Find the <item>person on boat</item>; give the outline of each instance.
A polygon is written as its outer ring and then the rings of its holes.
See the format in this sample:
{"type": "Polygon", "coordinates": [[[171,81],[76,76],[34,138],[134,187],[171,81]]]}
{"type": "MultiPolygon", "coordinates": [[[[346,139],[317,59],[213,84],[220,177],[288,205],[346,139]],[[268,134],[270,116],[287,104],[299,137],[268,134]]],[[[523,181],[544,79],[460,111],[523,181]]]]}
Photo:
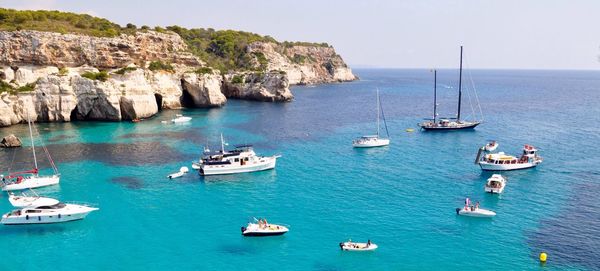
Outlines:
{"type": "Polygon", "coordinates": [[[366,246],[368,249],[371,245],[371,240],[369,239],[366,246]]]}
{"type": "Polygon", "coordinates": [[[475,209],[479,209],[480,203],[478,202],[476,202],[475,209]]]}

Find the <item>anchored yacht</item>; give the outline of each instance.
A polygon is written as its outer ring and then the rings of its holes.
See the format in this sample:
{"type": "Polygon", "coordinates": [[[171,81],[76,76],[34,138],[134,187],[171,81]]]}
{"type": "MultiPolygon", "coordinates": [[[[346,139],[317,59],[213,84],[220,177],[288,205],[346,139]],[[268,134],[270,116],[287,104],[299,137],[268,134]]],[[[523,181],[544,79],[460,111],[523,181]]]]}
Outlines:
{"type": "Polygon", "coordinates": [[[225,150],[224,147],[225,143],[221,134],[221,150],[216,152],[211,152],[206,148],[204,154],[198,163],[193,164],[193,168],[198,168],[201,175],[213,175],[228,174],[243,173],[267,170],[275,168],[277,158],[281,157],[280,155],[268,156],[258,156],[254,151],[252,145],[237,145],[233,150],[225,150]]]}
{"type": "Polygon", "coordinates": [[[60,202],[53,205],[47,205],[32,207],[28,207],[10,212],[3,215],[0,223],[7,225],[30,224],[40,224],[59,223],[77,220],[85,218],[90,212],[98,210],[99,209],[85,205],[67,203],[60,203],[60,202]]]}
{"type": "Polygon", "coordinates": [[[538,150],[534,146],[528,145],[524,145],[522,156],[518,157],[506,154],[503,152],[493,153],[486,151],[485,146],[479,149],[475,163],[480,165],[482,170],[495,171],[502,171],[524,169],[535,167],[543,161],[542,157],[537,155],[538,150]]]}
{"type": "Polygon", "coordinates": [[[377,135],[368,135],[360,137],[356,139],[352,142],[353,147],[358,148],[364,148],[375,147],[386,146],[390,144],[389,134],[387,126],[383,112],[383,108],[381,107],[381,103],[379,94],[379,90],[377,89],[377,135]],[[380,137],[380,114],[383,118],[384,124],[386,130],[387,138],[380,137]]]}

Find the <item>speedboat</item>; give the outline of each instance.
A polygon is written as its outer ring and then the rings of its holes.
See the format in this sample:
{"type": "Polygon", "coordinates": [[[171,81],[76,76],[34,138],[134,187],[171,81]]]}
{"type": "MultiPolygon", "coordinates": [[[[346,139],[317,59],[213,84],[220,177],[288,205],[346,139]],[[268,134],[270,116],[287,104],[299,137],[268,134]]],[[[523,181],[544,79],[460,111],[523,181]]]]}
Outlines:
{"type": "Polygon", "coordinates": [[[485,148],[485,151],[490,152],[492,152],[496,150],[498,146],[498,143],[495,141],[491,141],[487,143],[484,148],[485,148]]]}
{"type": "Polygon", "coordinates": [[[199,173],[204,176],[209,175],[231,174],[253,172],[267,170],[275,168],[277,158],[281,157],[280,155],[268,156],[258,156],[254,151],[252,145],[238,145],[232,150],[225,150],[223,138],[221,135],[221,150],[216,152],[205,151],[196,165],[199,166],[199,173]]]}
{"type": "Polygon", "coordinates": [[[249,222],[246,227],[241,227],[241,231],[243,236],[272,236],[283,235],[289,231],[288,227],[281,225],[274,224],[270,224],[264,219],[259,219],[255,223],[249,222]]]}
{"type": "Polygon", "coordinates": [[[363,136],[354,140],[352,145],[356,148],[361,148],[376,147],[389,145],[390,141],[389,139],[385,138],[379,138],[379,136],[375,135],[366,135],[368,136],[363,136]]]}
{"type": "Polygon", "coordinates": [[[496,213],[490,210],[488,210],[481,208],[468,208],[464,207],[466,208],[458,208],[457,207],[456,212],[458,215],[474,217],[492,217],[496,215],[496,213]]]}
{"type": "Polygon", "coordinates": [[[389,134],[385,120],[385,116],[383,119],[387,134],[387,138],[380,138],[380,112],[383,116],[383,110],[381,106],[379,94],[379,90],[377,88],[377,135],[368,135],[357,138],[352,142],[352,146],[356,148],[366,148],[375,147],[386,146],[390,144],[389,134]]]}
{"type": "Polygon", "coordinates": [[[537,155],[537,149],[533,146],[529,145],[525,145],[521,156],[519,157],[508,155],[503,152],[494,153],[490,153],[483,147],[479,149],[475,162],[477,164],[479,164],[482,170],[495,171],[502,171],[524,169],[535,167],[543,161],[542,157],[537,155]]]}
{"type": "Polygon", "coordinates": [[[47,176],[40,176],[36,174],[25,176],[17,175],[19,176],[9,176],[6,178],[2,177],[5,182],[2,187],[2,191],[13,191],[48,186],[58,184],[60,179],[60,175],[56,174],[47,176]],[[6,179],[12,179],[12,181],[6,182],[6,179]]]}
{"type": "Polygon", "coordinates": [[[350,240],[346,242],[339,243],[340,248],[345,251],[372,251],[378,248],[379,247],[375,244],[370,242],[370,240],[366,243],[361,243],[353,242],[350,240]]]}
{"type": "Polygon", "coordinates": [[[179,171],[175,173],[173,173],[167,176],[170,179],[181,177],[186,173],[190,172],[188,171],[190,170],[186,167],[181,167],[179,171]]]}
{"type": "Polygon", "coordinates": [[[46,197],[42,197],[36,194],[32,191],[33,195],[28,195],[24,193],[21,195],[16,195],[13,193],[9,193],[9,201],[14,207],[21,208],[30,207],[45,206],[49,206],[54,205],[59,203],[59,201],[55,199],[46,197]]]}
{"type": "Polygon", "coordinates": [[[176,123],[181,123],[188,122],[192,119],[191,117],[187,117],[180,114],[177,114],[175,119],[172,119],[171,122],[176,123]]]}
{"type": "Polygon", "coordinates": [[[502,193],[504,189],[506,184],[506,180],[502,175],[498,174],[493,174],[487,181],[486,185],[485,186],[485,192],[494,193],[498,194],[502,193]]]}
{"type": "Polygon", "coordinates": [[[90,212],[98,210],[98,208],[77,204],[63,203],[59,203],[52,205],[47,205],[18,209],[3,215],[0,223],[7,225],[30,224],[38,224],[59,223],[77,220],[85,218],[90,212]]]}

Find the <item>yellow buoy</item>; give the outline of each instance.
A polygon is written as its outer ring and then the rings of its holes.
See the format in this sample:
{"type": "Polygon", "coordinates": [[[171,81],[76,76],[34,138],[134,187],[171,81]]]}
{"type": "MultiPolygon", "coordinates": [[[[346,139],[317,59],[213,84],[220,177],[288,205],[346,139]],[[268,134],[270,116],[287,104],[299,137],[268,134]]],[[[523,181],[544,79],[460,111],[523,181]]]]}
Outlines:
{"type": "Polygon", "coordinates": [[[406,132],[412,132],[415,130],[412,128],[408,128],[407,130],[406,128],[406,132]]]}
{"type": "Polygon", "coordinates": [[[540,253],[539,260],[542,262],[546,262],[547,258],[547,254],[545,252],[541,252],[543,253],[540,253]]]}

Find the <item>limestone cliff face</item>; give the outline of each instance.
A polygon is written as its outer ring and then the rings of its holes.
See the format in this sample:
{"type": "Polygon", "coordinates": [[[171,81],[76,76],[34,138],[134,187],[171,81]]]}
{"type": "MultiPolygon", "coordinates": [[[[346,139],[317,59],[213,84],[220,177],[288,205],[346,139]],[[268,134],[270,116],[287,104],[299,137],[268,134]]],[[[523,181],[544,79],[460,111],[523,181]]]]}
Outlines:
{"type": "Polygon", "coordinates": [[[118,68],[133,64],[143,66],[144,62],[157,60],[194,66],[202,64],[200,60],[187,51],[186,43],[175,33],[160,33],[152,31],[138,32],[134,35],[123,35],[113,38],[96,37],[35,31],[0,31],[0,62],[9,65],[30,65],[68,67],[75,67],[86,65],[101,68],[118,68]]]}
{"type": "Polygon", "coordinates": [[[204,63],[188,51],[186,43],[175,33],[160,33],[152,31],[138,32],[134,35],[122,35],[112,38],[105,38],[35,31],[0,31],[0,127],[25,122],[28,115],[34,120],[43,121],[100,120],[120,121],[152,117],[158,110],[185,107],[222,107],[228,98],[275,102],[291,101],[293,96],[289,89],[290,84],[309,84],[355,80],[355,76],[331,47],[309,46],[288,46],[272,43],[255,43],[248,46],[246,50],[253,55],[257,69],[263,69],[268,72],[240,72],[221,75],[217,71],[196,73],[200,67],[205,67],[204,63]],[[149,64],[152,60],[171,64],[174,68],[165,70],[149,69],[149,64]],[[98,73],[100,69],[108,74],[103,78],[89,79],[82,76],[87,72],[98,73]]]}
{"type": "Polygon", "coordinates": [[[285,74],[278,72],[270,72],[268,73],[239,73],[226,75],[224,79],[223,92],[228,98],[244,99],[260,101],[279,102],[291,101],[293,96],[289,89],[289,83],[285,74]]]}
{"type": "MultiPolygon", "coordinates": [[[[290,84],[312,84],[351,81],[358,79],[335,51],[333,47],[319,46],[297,45],[289,46],[267,42],[256,42],[248,46],[248,50],[255,54],[263,54],[267,61],[267,70],[274,71],[282,71],[286,73],[290,84]]],[[[256,65],[261,64],[257,55],[256,65]]]]}

